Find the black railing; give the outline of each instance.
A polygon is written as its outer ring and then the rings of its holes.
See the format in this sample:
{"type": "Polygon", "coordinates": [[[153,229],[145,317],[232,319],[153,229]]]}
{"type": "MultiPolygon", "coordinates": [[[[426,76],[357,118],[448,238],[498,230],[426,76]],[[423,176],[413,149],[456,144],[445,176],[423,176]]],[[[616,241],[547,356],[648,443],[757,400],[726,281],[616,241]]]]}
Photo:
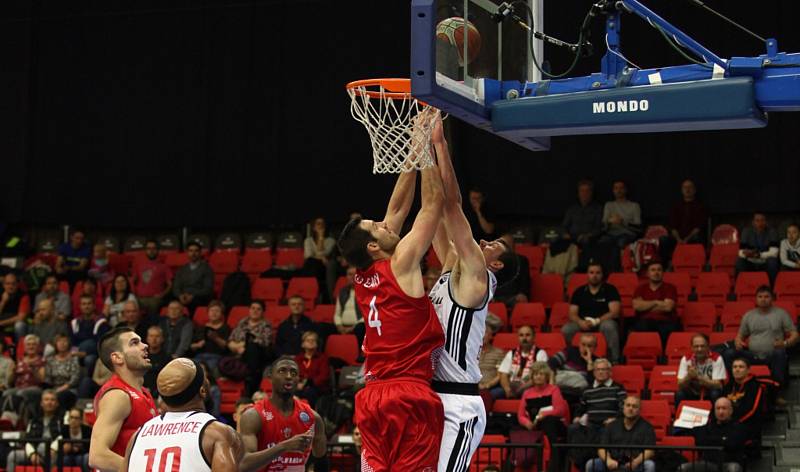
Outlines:
{"type": "MultiPolygon", "coordinates": [[[[56,441],[52,439],[44,438],[31,438],[21,437],[19,438],[6,438],[0,439],[0,444],[6,444],[9,452],[20,449],[24,450],[26,444],[30,444],[34,446],[38,455],[39,449],[38,445],[46,444],[43,451],[42,463],[38,465],[45,471],[51,471],[52,466],[55,466],[58,472],[64,471],[64,453],[63,455],[64,444],[83,444],[83,454],[88,453],[89,447],[89,439],[60,439],[56,441]],[[51,449],[53,441],[57,443],[57,452],[51,449]]],[[[26,460],[24,463],[16,464],[17,466],[30,465],[26,460]]]]}

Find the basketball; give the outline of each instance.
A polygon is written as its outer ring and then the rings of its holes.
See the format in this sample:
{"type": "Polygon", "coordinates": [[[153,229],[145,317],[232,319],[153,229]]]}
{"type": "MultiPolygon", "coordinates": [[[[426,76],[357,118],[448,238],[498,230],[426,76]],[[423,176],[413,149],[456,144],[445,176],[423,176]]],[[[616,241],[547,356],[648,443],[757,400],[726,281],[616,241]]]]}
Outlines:
{"type": "Polygon", "coordinates": [[[441,40],[447,42],[458,51],[459,65],[464,66],[464,40],[465,22],[468,35],[467,53],[468,57],[467,64],[472,63],[477,57],[480,52],[481,46],[481,37],[479,31],[471,22],[467,21],[460,17],[450,17],[438,23],[436,29],[436,37],[441,40]]]}

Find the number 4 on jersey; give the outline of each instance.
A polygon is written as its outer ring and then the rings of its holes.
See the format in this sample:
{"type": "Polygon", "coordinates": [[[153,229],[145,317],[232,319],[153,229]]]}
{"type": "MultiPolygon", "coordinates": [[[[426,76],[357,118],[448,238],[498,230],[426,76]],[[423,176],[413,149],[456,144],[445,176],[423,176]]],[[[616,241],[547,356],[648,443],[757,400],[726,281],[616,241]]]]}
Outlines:
{"type": "Polygon", "coordinates": [[[368,316],[368,326],[372,328],[377,328],[377,332],[380,337],[382,335],[381,328],[381,322],[379,318],[379,314],[378,310],[376,306],[376,296],[374,296],[370,302],[370,310],[368,316]]]}

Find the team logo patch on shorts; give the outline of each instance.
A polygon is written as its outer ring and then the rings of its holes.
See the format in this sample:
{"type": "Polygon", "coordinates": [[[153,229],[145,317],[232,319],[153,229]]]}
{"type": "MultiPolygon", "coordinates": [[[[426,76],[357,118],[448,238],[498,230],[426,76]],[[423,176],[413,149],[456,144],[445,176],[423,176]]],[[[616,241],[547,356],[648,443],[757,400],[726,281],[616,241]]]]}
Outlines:
{"type": "Polygon", "coordinates": [[[299,414],[299,419],[305,424],[309,423],[310,419],[310,416],[304,411],[299,414]]]}

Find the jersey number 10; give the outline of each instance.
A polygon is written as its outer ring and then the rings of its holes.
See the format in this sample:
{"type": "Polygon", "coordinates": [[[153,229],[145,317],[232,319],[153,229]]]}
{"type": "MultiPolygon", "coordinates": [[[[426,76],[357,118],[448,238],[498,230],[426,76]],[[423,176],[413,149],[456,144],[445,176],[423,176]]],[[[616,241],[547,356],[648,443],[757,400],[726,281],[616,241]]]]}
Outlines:
{"type": "Polygon", "coordinates": [[[370,302],[370,310],[368,316],[368,326],[372,328],[377,328],[377,332],[380,337],[382,335],[381,330],[381,322],[379,318],[379,314],[378,310],[376,306],[376,296],[374,296],[370,302]]]}
{"type": "MultiPolygon", "coordinates": [[[[180,470],[181,452],[181,447],[169,447],[162,450],[159,459],[158,472],[167,472],[166,468],[170,453],[173,455],[172,466],[169,472],[177,472],[180,470]]],[[[145,472],[153,472],[156,453],[158,449],[147,449],[143,451],[147,459],[145,472]]]]}

